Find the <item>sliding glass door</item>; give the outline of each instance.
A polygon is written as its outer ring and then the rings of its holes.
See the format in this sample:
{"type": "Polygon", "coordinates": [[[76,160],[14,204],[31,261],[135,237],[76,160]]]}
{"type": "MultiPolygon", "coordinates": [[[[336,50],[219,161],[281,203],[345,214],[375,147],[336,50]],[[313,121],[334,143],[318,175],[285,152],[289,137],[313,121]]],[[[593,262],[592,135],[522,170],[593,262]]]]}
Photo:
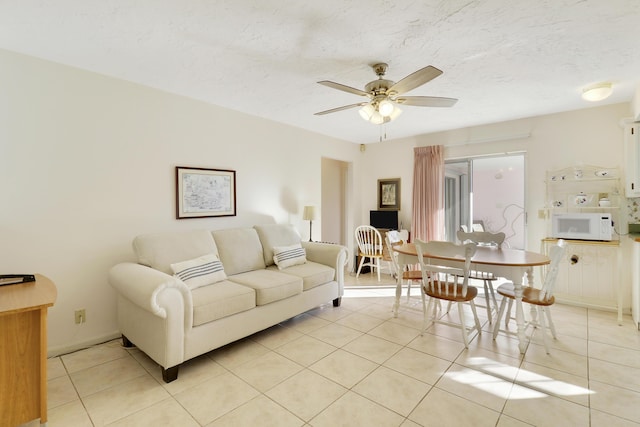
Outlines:
{"type": "Polygon", "coordinates": [[[505,233],[507,245],[513,248],[522,249],[526,248],[525,184],[524,153],[505,156],[471,158],[445,162],[445,233],[447,240],[456,242],[456,231],[463,228],[505,233]]]}

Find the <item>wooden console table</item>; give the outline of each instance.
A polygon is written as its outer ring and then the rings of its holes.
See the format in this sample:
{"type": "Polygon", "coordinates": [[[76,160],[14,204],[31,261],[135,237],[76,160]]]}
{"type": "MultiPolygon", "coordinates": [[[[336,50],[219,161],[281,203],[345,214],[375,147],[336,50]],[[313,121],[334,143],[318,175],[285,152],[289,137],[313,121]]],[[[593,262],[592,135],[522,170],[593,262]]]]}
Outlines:
{"type": "Polygon", "coordinates": [[[36,275],[36,281],[10,285],[0,286],[0,427],[14,427],[39,418],[42,425],[47,423],[47,309],[54,304],[58,292],[52,281],[41,275],[36,275]]]}

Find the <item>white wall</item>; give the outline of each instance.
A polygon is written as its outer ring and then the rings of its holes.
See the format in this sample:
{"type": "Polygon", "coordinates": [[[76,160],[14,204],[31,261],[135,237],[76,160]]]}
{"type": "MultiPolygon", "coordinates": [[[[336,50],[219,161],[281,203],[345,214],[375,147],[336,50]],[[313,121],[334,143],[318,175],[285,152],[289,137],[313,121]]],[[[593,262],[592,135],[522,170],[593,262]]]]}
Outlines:
{"type": "Polygon", "coordinates": [[[321,201],[321,158],[325,156],[349,162],[360,159],[359,146],[116,79],[0,50],[0,273],[41,273],[51,278],[57,285],[59,299],[49,313],[49,348],[55,352],[116,335],[115,296],[107,281],[107,270],[117,262],[134,259],[131,245],[132,237],[143,233],[200,228],[211,229],[248,226],[264,222],[294,223],[304,237],[308,235],[308,223],[301,220],[302,206],[321,201]],[[237,172],[237,217],[175,220],[175,166],[186,166],[231,169],[237,172]],[[86,308],[87,324],[74,325],[74,309],[86,308]]]}

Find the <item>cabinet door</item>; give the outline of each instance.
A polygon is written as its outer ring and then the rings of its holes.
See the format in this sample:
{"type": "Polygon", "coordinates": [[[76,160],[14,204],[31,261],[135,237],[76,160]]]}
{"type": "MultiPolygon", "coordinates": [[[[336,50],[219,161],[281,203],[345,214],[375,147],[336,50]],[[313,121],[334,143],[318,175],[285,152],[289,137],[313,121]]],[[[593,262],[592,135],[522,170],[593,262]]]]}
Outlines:
{"type": "Polygon", "coordinates": [[[640,197],[640,134],[640,125],[633,125],[625,127],[625,141],[626,173],[625,193],[626,197],[640,197]]]}
{"type": "MultiPolygon", "coordinates": [[[[584,306],[613,308],[617,306],[616,295],[618,276],[617,265],[618,247],[583,244],[572,244],[568,243],[565,255],[561,262],[556,280],[555,294],[562,302],[584,306]]],[[[544,248],[547,254],[551,244],[547,243],[544,248]]]]}
{"type": "Polygon", "coordinates": [[[615,282],[617,249],[609,247],[585,246],[582,248],[582,258],[581,262],[582,278],[580,293],[579,295],[588,301],[605,303],[606,302],[615,303],[615,282]]]}

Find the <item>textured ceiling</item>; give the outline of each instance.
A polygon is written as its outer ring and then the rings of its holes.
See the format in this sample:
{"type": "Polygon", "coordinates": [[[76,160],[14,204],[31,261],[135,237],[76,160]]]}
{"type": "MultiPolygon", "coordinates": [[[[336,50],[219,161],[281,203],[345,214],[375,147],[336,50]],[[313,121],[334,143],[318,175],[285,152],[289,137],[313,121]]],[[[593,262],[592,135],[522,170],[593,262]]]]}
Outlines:
{"type": "Polygon", "coordinates": [[[397,0],[324,0],[320,1],[228,0],[0,0],[0,48],[6,49],[113,76],[357,143],[377,142],[384,131],[389,139],[607,104],[630,101],[640,82],[640,2],[636,0],[537,0],[533,1],[397,0]],[[395,121],[381,127],[364,122],[354,108],[321,117],[312,113],[366,100],[358,96],[316,84],[319,80],[329,80],[361,89],[376,76],[368,65],[381,61],[389,64],[386,78],[396,81],[429,64],[440,68],[445,74],[406,95],[458,97],[459,101],[453,108],[402,107],[404,113],[395,121]],[[590,104],[579,97],[583,87],[599,81],[612,81],[615,93],[605,101],[590,104]]]}

